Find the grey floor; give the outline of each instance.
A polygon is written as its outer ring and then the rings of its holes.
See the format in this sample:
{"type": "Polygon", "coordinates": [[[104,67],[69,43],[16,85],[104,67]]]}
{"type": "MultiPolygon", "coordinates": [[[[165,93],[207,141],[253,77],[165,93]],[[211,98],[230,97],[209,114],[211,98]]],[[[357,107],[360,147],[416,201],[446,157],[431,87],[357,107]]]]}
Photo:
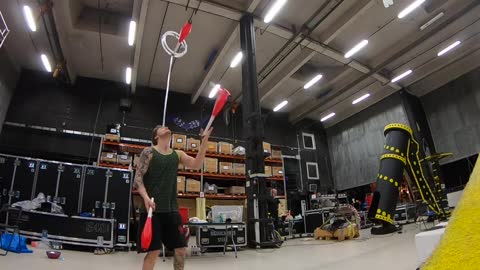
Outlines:
{"type": "MultiPolygon", "coordinates": [[[[271,250],[243,250],[239,252],[239,256],[236,260],[233,253],[227,253],[224,257],[222,253],[208,253],[202,256],[188,257],[186,268],[191,270],[216,269],[226,269],[230,270],[243,269],[316,269],[353,269],[357,270],[368,269],[410,270],[416,269],[417,265],[414,241],[414,235],[419,231],[415,225],[409,225],[404,227],[403,233],[384,236],[371,236],[368,230],[362,230],[360,239],[338,242],[321,240],[303,239],[288,240],[281,249],[271,250]]],[[[114,270],[141,269],[143,256],[132,252],[119,252],[108,255],[96,256],[90,253],[63,250],[62,255],[63,260],[51,260],[45,257],[44,250],[34,250],[34,254],[10,254],[6,257],[0,257],[0,269],[21,269],[44,270],[66,269],[77,270],[114,270]]],[[[159,259],[155,269],[172,269],[172,261],[168,259],[165,263],[159,259]]]]}

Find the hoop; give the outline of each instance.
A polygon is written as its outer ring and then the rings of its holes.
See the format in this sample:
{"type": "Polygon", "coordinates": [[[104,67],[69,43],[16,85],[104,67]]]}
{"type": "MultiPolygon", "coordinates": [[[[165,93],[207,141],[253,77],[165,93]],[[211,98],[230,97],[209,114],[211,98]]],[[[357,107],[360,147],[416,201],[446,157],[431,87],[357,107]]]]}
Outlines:
{"type": "Polygon", "coordinates": [[[181,43],[177,45],[177,47],[173,50],[170,48],[166,40],[167,36],[172,36],[176,38],[178,40],[180,36],[177,32],[173,31],[167,31],[162,35],[161,42],[163,49],[171,56],[177,58],[179,58],[185,55],[187,51],[187,44],[185,40],[181,43]],[[178,52],[176,51],[179,50],[178,52]]]}

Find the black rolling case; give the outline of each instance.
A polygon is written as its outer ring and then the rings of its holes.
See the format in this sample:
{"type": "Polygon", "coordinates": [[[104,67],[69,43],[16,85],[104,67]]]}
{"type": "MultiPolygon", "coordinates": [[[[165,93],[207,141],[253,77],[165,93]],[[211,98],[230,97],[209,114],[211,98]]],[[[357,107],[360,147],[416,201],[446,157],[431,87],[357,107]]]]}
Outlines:
{"type": "Polygon", "coordinates": [[[52,161],[38,160],[38,173],[34,183],[33,196],[34,198],[38,196],[39,193],[43,193],[48,202],[52,202],[54,201],[57,184],[60,175],[59,171],[59,167],[60,163],[52,161]]]}
{"type": "Polygon", "coordinates": [[[12,175],[11,185],[8,196],[10,197],[8,201],[9,205],[19,201],[30,200],[33,198],[33,187],[38,166],[37,160],[28,158],[19,157],[15,157],[14,165],[15,164],[12,175]]]}
{"type": "Polygon", "coordinates": [[[62,163],[59,169],[61,173],[60,176],[57,189],[56,198],[53,198],[63,207],[65,214],[70,215],[76,215],[80,212],[79,207],[80,192],[82,180],[83,180],[84,170],[83,166],[74,164],[62,163]]]}
{"type": "Polygon", "coordinates": [[[9,193],[12,187],[11,185],[12,183],[16,157],[8,156],[4,155],[0,155],[0,206],[8,203],[9,199],[9,193]]]}
{"type": "Polygon", "coordinates": [[[90,166],[85,166],[85,172],[81,203],[81,212],[89,212],[94,213],[97,218],[115,219],[116,223],[116,237],[115,242],[117,246],[124,246],[128,245],[129,233],[130,208],[132,172],[127,170],[102,168],[90,166]]]}

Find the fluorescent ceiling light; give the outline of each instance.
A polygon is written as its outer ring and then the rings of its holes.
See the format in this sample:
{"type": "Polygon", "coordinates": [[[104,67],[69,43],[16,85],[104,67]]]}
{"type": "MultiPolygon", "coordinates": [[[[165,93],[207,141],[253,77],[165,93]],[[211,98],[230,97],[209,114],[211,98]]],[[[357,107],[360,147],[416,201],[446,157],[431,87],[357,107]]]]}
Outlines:
{"type": "Polygon", "coordinates": [[[127,67],[126,70],[126,79],[125,79],[127,84],[130,84],[131,83],[131,79],[132,69],[129,67],[127,67]]]}
{"type": "Polygon", "coordinates": [[[356,99],[352,102],[352,104],[356,104],[364,100],[370,96],[370,94],[368,93],[356,99]]]}
{"type": "Polygon", "coordinates": [[[444,12],[441,12],[438,14],[430,20],[424,24],[420,27],[420,30],[424,30],[425,29],[439,19],[444,16],[444,12]]]}
{"type": "Polygon", "coordinates": [[[271,7],[266,14],[266,15],[264,19],[264,23],[270,23],[272,20],[285,4],[286,4],[287,0],[277,0],[271,7]]]}
{"type": "Polygon", "coordinates": [[[130,21],[128,37],[128,44],[131,46],[133,46],[135,40],[136,26],[136,22],[132,20],[133,21],[130,21]]]}
{"type": "Polygon", "coordinates": [[[309,88],[319,81],[322,77],[324,75],[319,74],[317,75],[304,85],[304,89],[308,89],[309,88]]]}
{"type": "Polygon", "coordinates": [[[455,42],[451,44],[447,47],[441,50],[437,55],[437,56],[441,56],[454,48],[458,46],[461,42],[459,41],[455,41],[455,42]]]}
{"type": "Polygon", "coordinates": [[[231,68],[235,68],[241,61],[243,57],[243,53],[241,51],[237,53],[231,62],[230,67],[231,68]]]}
{"type": "Polygon", "coordinates": [[[289,103],[287,102],[289,101],[285,100],[283,101],[276,106],[273,110],[274,112],[278,111],[286,105],[289,103]]]}
{"type": "Polygon", "coordinates": [[[25,18],[30,29],[34,32],[37,30],[36,24],[34,19],[33,14],[30,7],[26,5],[23,7],[25,18]]]}
{"type": "Polygon", "coordinates": [[[212,89],[209,95],[209,98],[214,98],[216,95],[221,86],[219,85],[221,84],[216,84],[212,89]]]}
{"type": "Polygon", "coordinates": [[[345,58],[349,58],[355,54],[363,48],[368,44],[368,40],[363,40],[360,42],[347,52],[344,56],[345,58]]]}
{"type": "Polygon", "coordinates": [[[51,72],[52,72],[52,68],[48,58],[45,54],[42,54],[41,56],[41,60],[46,71],[51,72]]]}
{"type": "Polygon", "coordinates": [[[412,70],[407,70],[407,71],[399,75],[391,80],[392,83],[396,82],[402,79],[412,73],[412,70]]]}
{"type": "Polygon", "coordinates": [[[335,112],[334,114],[333,112],[329,114],[322,118],[321,119],[320,121],[323,122],[333,117],[334,115],[335,117],[335,112]]]}
{"type": "Polygon", "coordinates": [[[417,0],[413,2],[413,3],[408,6],[398,14],[398,18],[401,19],[408,15],[410,13],[421,5],[426,1],[424,0],[417,0]]]}

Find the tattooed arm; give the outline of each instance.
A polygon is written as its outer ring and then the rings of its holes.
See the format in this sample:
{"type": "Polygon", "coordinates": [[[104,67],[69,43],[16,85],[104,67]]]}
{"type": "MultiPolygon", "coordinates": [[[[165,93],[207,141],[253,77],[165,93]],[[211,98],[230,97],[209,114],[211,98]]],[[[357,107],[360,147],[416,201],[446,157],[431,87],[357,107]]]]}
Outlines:
{"type": "Polygon", "coordinates": [[[143,178],[148,169],[152,156],[153,150],[151,147],[146,147],[142,152],[140,156],[139,161],[137,164],[136,173],[135,175],[134,186],[144,200],[146,209],[148,210],[151,206],[154,210],[155,208],[155,204],[151,200],[146,190],[144,183],[143,178]]]}

